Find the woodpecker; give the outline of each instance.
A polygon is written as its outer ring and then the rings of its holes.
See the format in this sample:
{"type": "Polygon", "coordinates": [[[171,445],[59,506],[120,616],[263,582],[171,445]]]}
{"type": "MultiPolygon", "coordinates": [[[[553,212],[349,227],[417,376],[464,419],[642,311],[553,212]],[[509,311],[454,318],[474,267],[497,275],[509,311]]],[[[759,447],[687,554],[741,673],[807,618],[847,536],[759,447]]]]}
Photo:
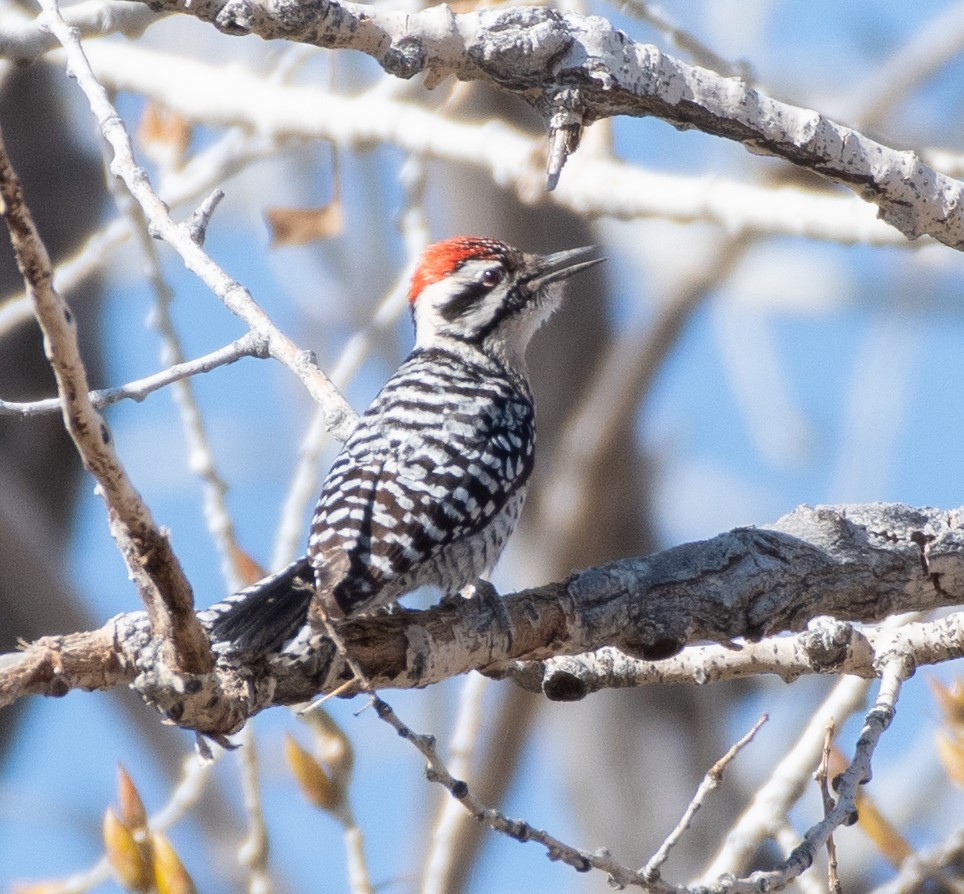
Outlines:
{"type": "Polygon", "coordinates": [[[321,616],[334,620],[386,606],[420,586],[431,584],[450,596],[491,572],[520,515],[533,465],[535,441],[534,405],[524,353],[533,334],[561,303],[562,281],[601,262],[602,258],[582,260],[592,246],[542,256],[521,251],[498,241],[475,237],[456,237],[427,247],[414,270],[408,295],[416,333],[415,348],[377,395],[338,454],[325,481],[311,523],[306,557],[201,613],[214,642],[235,651],[279,652],[304,629],[321,629],[321,616]]]}

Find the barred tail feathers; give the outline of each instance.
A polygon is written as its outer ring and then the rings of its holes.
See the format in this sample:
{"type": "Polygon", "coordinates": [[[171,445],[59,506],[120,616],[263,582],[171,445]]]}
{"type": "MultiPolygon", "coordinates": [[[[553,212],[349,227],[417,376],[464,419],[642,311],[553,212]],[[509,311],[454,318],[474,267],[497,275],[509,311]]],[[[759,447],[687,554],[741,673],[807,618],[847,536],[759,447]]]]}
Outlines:
{"type": "Polygon", "coordinates": [[[212,643],[226,645],[233,651],[257,654],[280,652],[289,641],[294,639],[307,622],[309,604],[315,592],[314,573],[307,557],[302,557],[283,569],[230,596],[198,614],[200,621],[210,632],[212,643]]]}

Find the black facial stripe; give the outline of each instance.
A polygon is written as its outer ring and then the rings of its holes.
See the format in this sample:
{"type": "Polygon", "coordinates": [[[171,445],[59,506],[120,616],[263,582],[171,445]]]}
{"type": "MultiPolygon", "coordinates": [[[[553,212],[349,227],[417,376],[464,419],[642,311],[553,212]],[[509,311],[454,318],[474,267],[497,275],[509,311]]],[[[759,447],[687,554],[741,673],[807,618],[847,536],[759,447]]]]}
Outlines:
{"type": "Polygon", "coordinates": [[[452,322],[464,316],[471,311],[484,295],[492,291],[482,283],[478,281],[468,284],[440,309],[441,314],[447,321],[452,322]]]}
{"type": "Polygon", "coordinates": [[[453,272],[460,271],[470,264],[479,266],[473,281],[467,283],[458,294],[454,296],[443,306],[439,308],[441,316],[448,322],[453,322],[467,315],[479,304],[482,297],[505,279],[521,269],[524,262],[522,254],[498,243],[487,243],[488,252],[484,254],[468,255],[454,265],[453,272]],[[488,271],[500,274],[497,282],[491,282],[487,285],[482,281],[488,271]],[[485,262],[483,267],[479,262],[485,262]]]}
{"type": "Polygon", "coordinates": [[[486,338],[508,318],[517,313],[534,297],[523,288],[516,287],[507,295],[505,300],[498,308],[490,320],[482,327],[473,333],[473,342],[480,345],[486,338]]]}

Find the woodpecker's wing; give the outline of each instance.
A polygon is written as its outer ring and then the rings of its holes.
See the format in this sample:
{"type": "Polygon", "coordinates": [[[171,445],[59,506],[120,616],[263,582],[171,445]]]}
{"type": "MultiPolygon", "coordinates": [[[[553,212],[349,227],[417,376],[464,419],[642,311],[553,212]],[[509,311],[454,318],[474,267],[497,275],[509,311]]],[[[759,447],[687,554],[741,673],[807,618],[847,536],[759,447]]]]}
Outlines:
{"type": "Polygon", "coordinates": [[[385,604],[427,581],[451,592],[472,581],[494,563],[515,518],[514,514],[489,548],[482,543],[474,550],[472,537],[497,522],[514,496],[523,493],[533,462],[535,432],[531,398],[512,381],[487,369],[484,375],[459,358],[442,357],[452,368],[446,369],[436,351],[415,353],[398,371],[366,413],[334,463],[323,489],[310,531],[309,550],[320,594],[330,609],[347,613],[385,604]],[[448,550],[460,542],[464,548],[448,550]]]}

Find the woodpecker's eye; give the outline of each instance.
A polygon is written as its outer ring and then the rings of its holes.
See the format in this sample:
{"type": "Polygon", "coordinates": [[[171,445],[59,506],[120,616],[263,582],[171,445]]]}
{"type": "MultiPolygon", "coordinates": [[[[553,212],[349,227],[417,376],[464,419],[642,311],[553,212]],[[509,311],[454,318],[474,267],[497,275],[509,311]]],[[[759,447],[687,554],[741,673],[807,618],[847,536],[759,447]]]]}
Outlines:
{"type": "Polygon", "coordinates": [[[493,267],[484,271],[481,278],[482,284],[488,288],[492,288],[500,284],[504,276],[504,272],[501,267],[493,267]]]}

